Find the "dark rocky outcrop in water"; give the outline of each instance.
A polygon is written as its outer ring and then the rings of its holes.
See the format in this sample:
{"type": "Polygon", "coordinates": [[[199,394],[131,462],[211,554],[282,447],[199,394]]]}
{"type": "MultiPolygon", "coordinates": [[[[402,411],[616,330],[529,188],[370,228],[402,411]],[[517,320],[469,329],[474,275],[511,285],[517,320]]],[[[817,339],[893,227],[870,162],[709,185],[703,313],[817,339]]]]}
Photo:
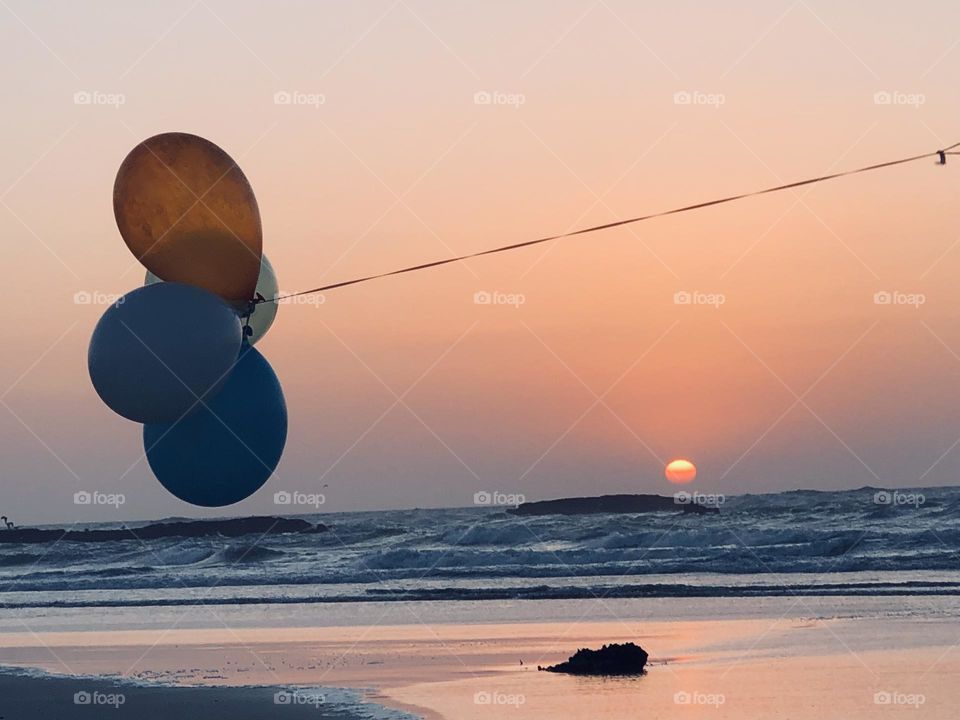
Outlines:
{"type": "Polygon", "coordinates": [[[100,542],[142,539],[146,540],[169,537],[180,537],[189,538],[217,536],[231,538],[252,534],[261,535],[276,535],[288,533],[319,533],[328,530],[323,524],[314,524],[301,519],[293,519],[265,516],[211,520],[191,520],[160,522],[139,527],[72,530],[57,529],[23,528],[8,530],[0,530],[0,543],[39,543],[61,541],[84,542],[100,542]]]}
{"type": "Polygon", "coordinates": [[[608,676],[640,675],[645,673],[644,668],[648,658],[647,652],[632,642],[621,644],[611,644],[602,646],[601,650],[580,649],[565,662],[544,668],[538,666],[538,670],[578,675],[608,676]]]}
{"type": "Polygon", "coordinates": [[[720,512],[718,508],[690,501],[691,495],[685,494],[677,497],[648,494],[619,494],[593,497],[569,498],[525,503],[516,508],[512,508],[507,511],[517,515],[535,515],[558,514],[568,515],[602,513],[622,513],[626,514],[652,512],[676,511],[703,514],[720,512]]]}

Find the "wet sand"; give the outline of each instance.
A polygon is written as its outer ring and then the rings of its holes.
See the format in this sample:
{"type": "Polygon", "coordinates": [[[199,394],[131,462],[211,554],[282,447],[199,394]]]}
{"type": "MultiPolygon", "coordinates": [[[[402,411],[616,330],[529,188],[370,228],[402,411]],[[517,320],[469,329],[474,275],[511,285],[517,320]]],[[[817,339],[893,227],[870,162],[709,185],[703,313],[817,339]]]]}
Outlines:
{"type": "Polygon", "coordinates": [[[952,718],[960,695],[954,679],[960,676],[960,652],[952,649],[960,630],[954,618],[934,620],[883,618],[831,620],[787,617],[733,620],[493,623],[304,628],[222,628],[158,631],[79,632],[0,635],[0,662],[62,673],[107,675],[187,686],[221,686],[209,717],[248,717],[219,711],[241,697],[252,707],[259,691],[270,700],[272,693],[238,686],[266,685],[289,692],[296,687],[334,686],[367,689],[368,700],[430,718],[462,719],[500,717],[550,718],[691,717],[698,715],[713,718],[789,717],[795,719],[902,717],[952,718]],[[645,677],[612,679],[580,678],[537,672],[537,666],[560,662],[578,648],[628,640],[637,641],[652,654],[645,677]]]}

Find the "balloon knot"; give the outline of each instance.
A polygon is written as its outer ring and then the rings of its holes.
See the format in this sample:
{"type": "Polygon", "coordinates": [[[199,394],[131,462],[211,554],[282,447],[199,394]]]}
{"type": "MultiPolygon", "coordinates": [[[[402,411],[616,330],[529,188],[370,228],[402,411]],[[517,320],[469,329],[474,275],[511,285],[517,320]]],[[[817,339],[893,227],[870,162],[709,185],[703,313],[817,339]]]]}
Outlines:
{"type": "Polygon", "coordinates": [[[944,165],[946,164],[946,151],[944,150],[938,150],[939,160],[939,164],[944,165]]]}

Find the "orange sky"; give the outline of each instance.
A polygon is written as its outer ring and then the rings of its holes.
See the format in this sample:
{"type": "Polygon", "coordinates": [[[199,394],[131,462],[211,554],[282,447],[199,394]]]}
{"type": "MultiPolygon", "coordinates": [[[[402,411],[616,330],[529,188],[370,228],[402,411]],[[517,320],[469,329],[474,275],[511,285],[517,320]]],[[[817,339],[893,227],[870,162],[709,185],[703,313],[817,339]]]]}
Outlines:
{"type": "MultiPolygon", "coordinates": [[[[956,91],[960,10],[947,2],[836,7],[824,2],[664,3],[592,2],[456,3],[432,1],[252,4],[203,1],[140,6],[10,3],[0,10],[0,73],[5,94],[0,151],[0,228],[8,258],[3,275],[8,306],[0,371],[0,450],[3,462],[0,508],[24,522],[76,518],[75,490],[125,493],[123,509],[90,508],[89,520],[192,514],[155,483],[141,457],[140,428],[112,414],[98,399],[87,378],[85,352],[103,305],[75,305],[75,293],[123,294],[142,282],[142,271],[117,234],[110,203],[114,173],[131,146],[157,131],[182,130],[207,136],[236,157],[258,193],[267,253],[288,291],[920,152],[960,141],[960,97],[956,91]],[[475,104],[477,92],[491,92],[491,104],[475,104]]],[[[960,379],[958,161],[940,169],[932,161],[333,292],[319,305],[285,305],[261,348],[278,373],[287,395],[292,427],[276,479],[231,513],[273,512],[276,490],[324,491],[328,510],[468,504],[480,489],[547,497],[600,492],[667,491],[662,464],[675,456],[697,463],[696,487],[726,493],[787,489],[954,484],[960,467],[960,379]],[[521,306],[475,304],[475,292],[523,295],[521,306]],[[877,292],[921,294],[924,304],[877,305],[877,292]],[[677,293],[691,293],[694,304],[676,304],[677,293]]]]}

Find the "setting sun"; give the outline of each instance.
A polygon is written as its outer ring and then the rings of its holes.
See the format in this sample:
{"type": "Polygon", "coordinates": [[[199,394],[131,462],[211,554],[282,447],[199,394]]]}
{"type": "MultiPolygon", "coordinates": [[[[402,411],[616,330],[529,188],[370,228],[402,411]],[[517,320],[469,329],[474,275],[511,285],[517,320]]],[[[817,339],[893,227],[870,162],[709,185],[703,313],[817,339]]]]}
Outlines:
{"type": "Polygon", "coordinates": [[[685,484],[691,482],[695,479],[697,472],[695,465],[690,460],[681,459],[677,459],[668,463],[665,469],[665,477],[669,482],[677,484],[685,484]]]}

